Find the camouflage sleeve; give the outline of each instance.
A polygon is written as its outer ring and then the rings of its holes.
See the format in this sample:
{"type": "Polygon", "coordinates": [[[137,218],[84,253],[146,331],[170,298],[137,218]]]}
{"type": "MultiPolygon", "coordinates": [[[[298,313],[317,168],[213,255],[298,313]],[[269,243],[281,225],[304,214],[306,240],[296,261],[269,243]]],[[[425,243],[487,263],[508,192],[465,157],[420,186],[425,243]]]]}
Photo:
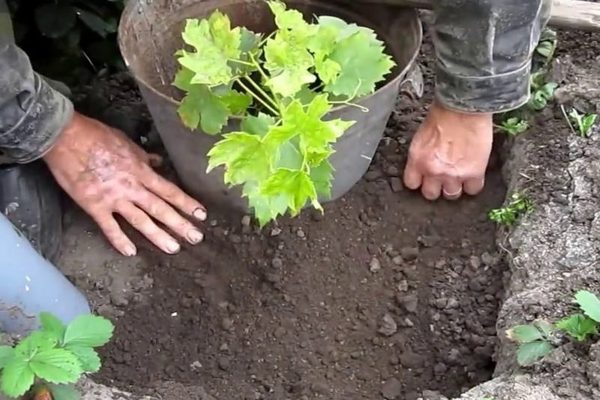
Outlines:
{"type": "Polygon", "coordinates": [[[10,20],[5,1],[0,0],[0,162],[4,163],[8,162],[27,163],[42,157],[52,146],[55,140],[71,119],[73,114],[73,107],[71,102],[62,94],[51,87],[47,81],[33,71],[29,59],[25,53],[14,44],[12,34],[10,20]]]}
{"type": "Polygon", "coordinates": [[[437,60],[436,73],[436,97],[443,104],[452,109],[467,112],[503,112],[519,107],[529,100],[529,81],[532,55],[539,40],[541,32],[549,19],[551,4],[551,0],[437,0],[435,8],[434,40],[437,60]]]}

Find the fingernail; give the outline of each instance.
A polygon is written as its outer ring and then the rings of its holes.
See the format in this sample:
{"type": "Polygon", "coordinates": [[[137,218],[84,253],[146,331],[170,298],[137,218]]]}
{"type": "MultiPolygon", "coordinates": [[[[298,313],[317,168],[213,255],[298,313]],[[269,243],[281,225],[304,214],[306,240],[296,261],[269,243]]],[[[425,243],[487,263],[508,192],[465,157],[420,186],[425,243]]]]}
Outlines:
{"type": "Polygon", "coordinates": [[[131,257],[136,255],[137,251],[134,245],[126,245],[124,251],[124,255],[128,257],[131,257]]]}
{"type": "Polygon", "coordinates": [[[180,244],[175,241],[169,241],[167,244],[167,249],[170,254],[174,254],[178,252],[180,249],[180,244]]]}
{"type": "Polygon", "coordinates": [[[196,244],[203,240],[203,234],[199,231],[194,229],[189,231],[187,236],[188,240],[191,244],[196,244]]]}
{"type": "Polygon", "coordinates": [[[201,221],[203,221],[206,219],[207,215],[205,210],[201,208],[196,208],[192,213],[195,218],[201,221]]]}

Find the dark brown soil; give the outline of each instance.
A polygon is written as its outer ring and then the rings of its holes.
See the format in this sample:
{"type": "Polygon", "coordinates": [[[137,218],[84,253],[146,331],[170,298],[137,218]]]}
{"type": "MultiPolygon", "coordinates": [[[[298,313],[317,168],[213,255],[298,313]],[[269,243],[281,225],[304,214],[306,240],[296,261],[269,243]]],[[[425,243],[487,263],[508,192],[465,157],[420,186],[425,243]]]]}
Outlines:
{"type": "MultiPolygon", "coordinates": [[[[205,229],[207,242],[195,248],[186,248],[178,256],[164,256],[147,246],[141,253],[151,266],[147,271],[155,286],[139,301],[130,303],[117,323],[115,341],[104,350],[105,365],[98,380],[140,393],[153,389],[160,392],[166,380],[198,388],[181,398],[211,399],[204,390],[219,400],[283,399],[417,399],[424,390],[436,390],[451,396],[490,377],[492,371],[497,309],[502,293],[503,264],[494,247],[495,226],[485,218],[487,211],[504,201],[504,187],[497,165],[490,169],[485,193],[456,202],[429,202],[402,188],[401,175],[411,134],[417,129],[431,95],[430,88],[424,100],[414,101],[403,95],[372,167],[361,182],[342,199],[326,206],[325,217],[307,211],[298,218],[284,220],[260,233],[243,219],[213,213],[205,229]]],[[[421,60],[430,79],[429,57],[421,60]]],[[[432,54],[429,42],[422,49],[426,55],[432,54]]]]}

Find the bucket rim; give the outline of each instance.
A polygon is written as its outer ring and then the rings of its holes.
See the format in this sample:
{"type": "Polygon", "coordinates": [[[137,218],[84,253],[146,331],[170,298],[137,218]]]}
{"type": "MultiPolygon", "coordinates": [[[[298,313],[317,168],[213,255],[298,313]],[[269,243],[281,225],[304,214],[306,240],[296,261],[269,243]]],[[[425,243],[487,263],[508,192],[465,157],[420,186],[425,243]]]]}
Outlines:
{"type": "MultiPolygon", "coordinates": [[[[402,70],[398,71],[393,78],[387,80],[385,84],[377,89],[371,94],[356,99],[355,104],[360,104],[381,92],[395,86],[399,80],[403,79],[406,75],[414,66],[423,42],[423,25],[418,13],[415,9],[404,8],[403,11],[408,11],[412,13],[416,22],[416,45],[409,60],[402,70]]],[[[182,102],[164,93],[131,70],[130,63],[125,50],[125,46],[123,38],[124,33],[123,22],[125,17],[133,13],[135,0],[129,0],[126,4],[120,18],[117,38],[120,51],[125,64],[131,73],[135,80],[161,98],[172,105],[178,107],[182,102]]],[[[326,8],[335,9],[343,9],[338,5],[328,4],[318,0],[315,3],[326,8]]],[[[328,112],[330,113],[346,109],[353,106],[343,104],[334,107],[328,112]]],[[[389,45],[389,38],[382,33],[376,31],[377,36],[385,43],[389,45]]],[[[354,11],[348,12],[358,19],[365,19],[354,11]]],[[[242,117],[236,116],[231,116],[230,120],[238,120],[242,117]]],[[[395,63],[398,60],[392,55],[395,63]]],[[[242,3],[245,0],[235,0],[242,3]]]]}

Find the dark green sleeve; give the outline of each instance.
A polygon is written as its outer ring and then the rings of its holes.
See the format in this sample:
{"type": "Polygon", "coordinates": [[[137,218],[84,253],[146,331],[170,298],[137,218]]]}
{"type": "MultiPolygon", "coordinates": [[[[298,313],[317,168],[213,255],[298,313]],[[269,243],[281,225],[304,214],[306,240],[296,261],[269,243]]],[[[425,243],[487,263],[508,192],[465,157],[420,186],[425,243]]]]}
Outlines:
{"type": "Polygon", "coordinates": [[[51,148],[56,139],[71,119],[73,114],[73,105],[64,95],[52,88],[48,82],[38,74],[34,72],[27,56],[13,41],[8,12],[4,1],[0,0],[0,155],[2,162],[26,163],[41,157],[51,148]]]}
{"type": "Polygon", "coordinates": [[[539,40],[541,32],[549,19],[551,4],[551,0],[435,0],[434,40],[437,60],[436,73],[436,95],[438,100],[449,108],[466,112],[504,112],[519,107],[528,101],[530,93],[529,85],[531,58],[539,40]]]}

